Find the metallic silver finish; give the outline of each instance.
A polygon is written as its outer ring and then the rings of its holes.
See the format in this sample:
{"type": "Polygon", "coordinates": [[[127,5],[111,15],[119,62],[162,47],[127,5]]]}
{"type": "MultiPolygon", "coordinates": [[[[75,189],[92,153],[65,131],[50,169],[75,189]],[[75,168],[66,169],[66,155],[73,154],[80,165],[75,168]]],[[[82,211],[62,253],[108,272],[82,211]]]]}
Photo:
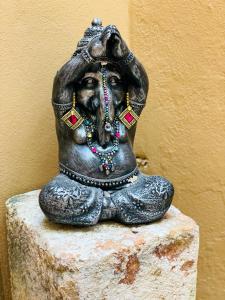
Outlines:
{"type": "Polygon", "coordinates": [[[59,169],[60,173],[42,188],[39,198],[40,206],[47,217],[53,222],[83,226],[93,225],[102,220],[113,219],[126,224],[140,224],[154,221],[162,218],[172,202],[174,190],[172,184],[166,179],[160,176],[148,176],[138,171],[136,160],[132,147],[136,130],[136,124],[128,130],[121,121],[116,127],[114,125],[119,115],[126,110],[126,94],[129,93],[130,103],[135,114],[139,117],[145,105],[148,91],[148,77],[143,67],[126,45],[115,25],[103,27],[100,19],[94,19],[91,26],[86,31],[71,59],[66,63],[62,67],[56,74],[53,87],[52,100],[56,121],[56,129],[59,147],[59,169]],[[72,107],[72,94],[76,93],[76,111],[85,119],[77,129],[73,130],[66,125],[61,119],[72,107]],[[104,65],[104,87],[101,71],[104,65]],[[105,94],[109,103],[106,110],[105,94]]]}

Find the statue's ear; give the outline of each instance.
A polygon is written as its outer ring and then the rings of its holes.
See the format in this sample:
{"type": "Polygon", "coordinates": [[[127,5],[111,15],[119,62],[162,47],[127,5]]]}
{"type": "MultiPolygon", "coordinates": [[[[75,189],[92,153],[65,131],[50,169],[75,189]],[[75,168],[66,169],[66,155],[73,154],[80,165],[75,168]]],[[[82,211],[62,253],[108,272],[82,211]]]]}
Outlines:
{"type": "Polygon", "coordinates": [[[72,103],[73,86],[71,85],[65,85],[61,83],[60,73],[58,71],[55,77],[53,84],[52,97],[52,101],[53,103],[64,104],[72,103]]]}

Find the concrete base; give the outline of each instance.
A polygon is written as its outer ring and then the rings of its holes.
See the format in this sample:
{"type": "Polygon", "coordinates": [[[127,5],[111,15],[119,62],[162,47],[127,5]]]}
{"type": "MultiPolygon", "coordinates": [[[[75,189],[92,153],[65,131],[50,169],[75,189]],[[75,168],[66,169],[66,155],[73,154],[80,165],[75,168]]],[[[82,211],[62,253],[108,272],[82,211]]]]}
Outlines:
{"type": "Polygon", "coordinates": [[[198,250],[198,227],[195,222],[174,207],[172,207],[161,221],[151,224],[132,227],[110,222],[101,223],[93,227],[81,228],[59,225],[51,223],[45,218],[38,205],[38,197],[39,191],[34,191],[25,194],[16,196],[7,201],[7,212],[8,242],[13,300],[17,299],[28,300],[62,299],[119,300],[158,300],[162,299],[177,300],[195,299],[198,250]]]}

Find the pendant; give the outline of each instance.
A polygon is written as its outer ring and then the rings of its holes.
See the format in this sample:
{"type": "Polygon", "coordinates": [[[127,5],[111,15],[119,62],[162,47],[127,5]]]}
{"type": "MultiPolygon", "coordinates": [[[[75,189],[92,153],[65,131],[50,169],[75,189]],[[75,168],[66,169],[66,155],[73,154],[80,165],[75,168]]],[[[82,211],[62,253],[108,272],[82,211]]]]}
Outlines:
{"type": "Polygon", "coordinates": [[[119,116],[120,121],[129,129],[136,123],[139,118],[135,112],[133,110],[131,106],[128,106],[119,116]]]}
{"type": "Polygon", "coordinates": [[[82,116],[73,108],[68,112],[61,118],[67,125],[68,126],[72,129],[74,130],[79,126],[81,125],[84,120],[82,116]]]}

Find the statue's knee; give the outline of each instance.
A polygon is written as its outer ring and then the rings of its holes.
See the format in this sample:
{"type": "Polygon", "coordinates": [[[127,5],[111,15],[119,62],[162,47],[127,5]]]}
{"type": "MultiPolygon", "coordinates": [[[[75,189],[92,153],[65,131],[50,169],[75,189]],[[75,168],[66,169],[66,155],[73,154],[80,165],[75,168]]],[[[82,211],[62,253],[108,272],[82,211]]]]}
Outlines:
{"type": "Polygon", "coordinates": [[[92,225],[96,224],[100,215],[101,211],[102,201],[100,193],[98,189],[85,186],[68,178],[59,177],[54,179],[43,188],[40,193],[39,198],[40,207],[48,219],[57,223],[73,224],[82,225],[92,225]]]}
{"type": "Polygon", "coordinates": [[[142,175],[135,184],[131,185],[124,191],[119,192],[116,196],[115,201],[117,203],[117,207],[121,207],[121,210],[118,210],[118,215],[121,220],[126,223],[140,223],[151,222],[156,220],[162,218],[171,205],[172,200],[174,191],[173,186],[168,180],[160,176],[152,176],[142,175]]]}
{"type": "MultiPolygon", "coordinates": [[[[43,187],[39,195],[39,203],[42,210],[47,216],[50,214],[56,214],[58,210],[60,212],[62,208],[62,202],[63,198],[61,193],[61,196],[57,188],[57,186],[52,183],[54,182],[51,182],[49,183],[43,187]],[[60,206],[58,205],[60,202],[60,206]]],[[[63,188],[60,189],[63,190],[63,188]]]]}
{"type": "Polygon", "coordinates": [[[172,184],[165,178],[161,176],[155,176],[155,183],[153,189],[153,195],[155,192],[155,196],[159,199],[163,199],[161,200],[167,201],[170,203],[171,203],[173,196],[174,192],[174,188],[172,184]]]}
{"type": "Polygon", "coordinates": [[[146,207],[147,211],[149,207],[154,209],[158,215],[159,218],[162,217],[169,208],[171,204],[173,198],[174,190],[173,185],[165,178],[161,176],[147,176],[145,180],[145,186],[144,184],[145,192],[145,199],[147,199],[148,205],[146,205],[146,207]]]}

